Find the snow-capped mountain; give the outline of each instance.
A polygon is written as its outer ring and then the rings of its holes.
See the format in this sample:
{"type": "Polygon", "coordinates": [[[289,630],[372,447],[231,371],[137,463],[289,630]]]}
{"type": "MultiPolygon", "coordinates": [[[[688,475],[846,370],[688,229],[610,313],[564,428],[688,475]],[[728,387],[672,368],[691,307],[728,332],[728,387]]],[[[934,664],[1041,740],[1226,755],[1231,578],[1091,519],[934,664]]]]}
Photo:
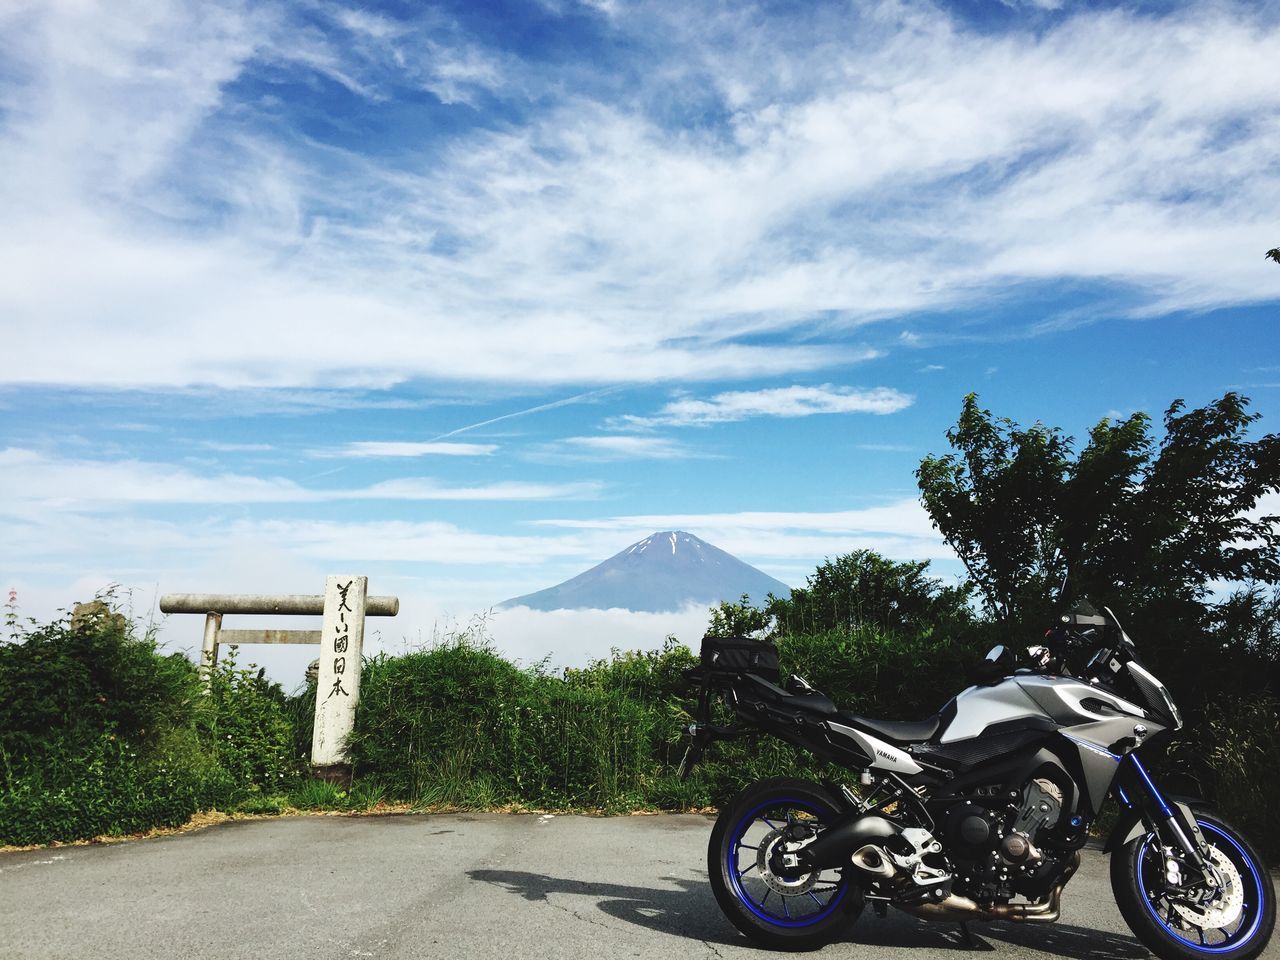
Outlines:
{"type": "Polygon", "coordinates": [[[791,594],[788,586],[716,547],[684,531],[657,532],[590,569],[556,586],[503,602],[499,608],[522,606],[537,610],[622,608],[638,612],[663,612],[677,610],[691,603],[712,605],[724,600],[737,600],[744,592],[759,604],[770,592],[783,598],[791,594]]]}

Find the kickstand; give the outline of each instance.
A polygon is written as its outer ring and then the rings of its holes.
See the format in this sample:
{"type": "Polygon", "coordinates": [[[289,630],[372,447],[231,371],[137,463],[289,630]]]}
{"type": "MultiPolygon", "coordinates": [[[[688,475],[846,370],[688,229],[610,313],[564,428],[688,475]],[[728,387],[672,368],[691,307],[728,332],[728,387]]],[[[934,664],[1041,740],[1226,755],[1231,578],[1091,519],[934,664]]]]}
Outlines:
{"type": "Polygon", "coordinates": [[[967,922],[963,921],[959,921],[959,926],[961,934],[961,939],[964,945],[970,949],[976,949],[977,945],[970,933],[967,922]]]}

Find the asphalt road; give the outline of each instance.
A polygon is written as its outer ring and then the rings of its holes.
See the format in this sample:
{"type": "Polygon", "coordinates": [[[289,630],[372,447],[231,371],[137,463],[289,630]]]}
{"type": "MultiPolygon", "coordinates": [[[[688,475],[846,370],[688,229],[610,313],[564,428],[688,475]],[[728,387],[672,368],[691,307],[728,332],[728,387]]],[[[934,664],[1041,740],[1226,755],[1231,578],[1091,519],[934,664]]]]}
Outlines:
{"type": "MultiPolygon", "coordinates": [[[[119,844],[0,855],[0,956],[7,960],[209,960],[227,958],[335,960],[355,957],[469,960],[536,958],[678,958],[691,960],[779,956],[752,949],[720,913],[705,878],[705,849],[712,821],[700,816],[597,818],[459,814],[375,817],[305,817],[231,823],[184,835],[119,844]]],[[[1140,960],[1150,956],[1128,933],[1110,895],[1106,857],[1091,849],[1064,896],[1062,922],[1051,926],[972,925],[978,951],[994,951],[1006,958],[1064,957],[1073,960],[1140,960]]],[[[894,912],[882,921],[867,910],[845,938],[814,955],[825,960],[955,959],[965,953],[955,924],[931,924],[894,912]]],[[[1280,945],[1271,944],[1263,957],[1280,960],[1280,945]]]]}

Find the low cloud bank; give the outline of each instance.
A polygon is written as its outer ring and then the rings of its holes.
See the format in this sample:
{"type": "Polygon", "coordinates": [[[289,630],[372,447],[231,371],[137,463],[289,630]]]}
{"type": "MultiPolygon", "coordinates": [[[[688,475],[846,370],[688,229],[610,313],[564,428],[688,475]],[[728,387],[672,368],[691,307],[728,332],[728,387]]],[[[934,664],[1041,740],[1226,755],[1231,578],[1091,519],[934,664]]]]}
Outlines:
{"type": "MultiPolygon", "coordinates": [[[[420,605],[414,597],[402,596],[401,613],[394,618],[371,618],[366,621],[365,656],[385,653],[395,655],[426,648],[473,625],[504,656],[525,666],[546,660],[552,668],[576,667],[609,655],[610,650],[658,650],[670,634],[696,651],[709,621],[709,607],[699,603],[668,613],[639,613],[621,609],[536,611],[523,606],[498,611],[446,609],[420,605]]],[[[134,588],[120,587],[116,595],[130,615],[144,624],[154,615],[159,625],[159,639],[166,652],[183,652],[194,661],[200,656],[203,616],[161,616],[154,610],[157,599],[156,585],[134,588]]],[[[312,645],[245,644],[237,650],[237,663],[265,668],[267,676],[291,692],[302,684],[308,664],[320,651],[312,645]]],[[[88,600],[110,580],[99,576],[87,576],[68,587],[41,590],[25,583],[18,584],[20,617],[43,623],[58,615],[68,595],[88,600]]],[[[228,617],[227,628],[320,629],[320,617],[245,616],[228,617]]],[[[315,577],[283,577],[278,592],[317,593],[315,577]]],[[[208,592],[231,592],[231,584],[213,579],[208,592]]],[[[374,593],[395,592],[375,586],[374,593]]],[[[219,656],[226,657],[229,649],[222,647],[219,656]]]]}
{"type": "Polygon", "coordinates": [[[522,606],[495,612],[487,625],[489,634],[503,655],[527,664],[547,658],[553,667],[581,666],[593,659],[607,656],[611,650],[660,650],[667,635],[674,635],[678,640],[696,650],[709,622],[708,606],[695,603],[675,612],[642,613],[621,609],[596,609],[539,611],[522,606]]]}

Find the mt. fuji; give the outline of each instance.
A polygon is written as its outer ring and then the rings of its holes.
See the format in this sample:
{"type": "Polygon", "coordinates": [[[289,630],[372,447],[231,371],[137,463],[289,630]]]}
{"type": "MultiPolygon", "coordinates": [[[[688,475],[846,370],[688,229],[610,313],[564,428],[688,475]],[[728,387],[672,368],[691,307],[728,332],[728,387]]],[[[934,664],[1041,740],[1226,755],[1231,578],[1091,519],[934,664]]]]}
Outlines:
{"type": "Polygon", "coordinates": [[[678,610],[692,603],[711,606],[723,600],[734,601],[746,592],[757,605],[770,593],[784,598],[790,595],[790,587],[685,531],[662,531],[645,538],[596,566],[556,586],[505,601],[498,608],[525,607],[536,610],[621,608],[637,612],[664,612],[678,610]]]}

